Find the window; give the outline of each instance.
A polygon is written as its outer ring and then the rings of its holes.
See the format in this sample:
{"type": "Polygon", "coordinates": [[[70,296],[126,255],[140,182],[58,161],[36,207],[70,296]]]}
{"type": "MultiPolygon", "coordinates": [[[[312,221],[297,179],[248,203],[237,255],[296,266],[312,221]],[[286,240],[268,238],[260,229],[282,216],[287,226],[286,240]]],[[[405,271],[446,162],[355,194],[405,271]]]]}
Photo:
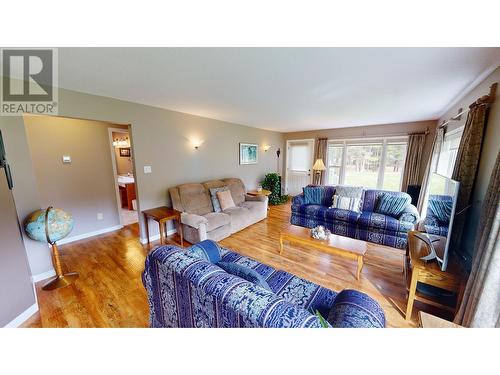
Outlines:
{"type": "Polygon", "coordinates": [[[439,157],[436,171],[437,173],[447,177],[451,177],[453,170],[459,147],[464,127],[459,128],[445,134],[444,140],[441,149],[439,157]]]}
{"type": "Polygon", "coordinates": [[[398,138],[385,138],[387,139],[367,140],[356,140],[330,141],[328,148],[327,164],[328,184],[334,185],[338,184],[357,185],[369,188],[376,188],[396,191],[400,190],[406,154],[407,143],[406,139],[398,138]]]}

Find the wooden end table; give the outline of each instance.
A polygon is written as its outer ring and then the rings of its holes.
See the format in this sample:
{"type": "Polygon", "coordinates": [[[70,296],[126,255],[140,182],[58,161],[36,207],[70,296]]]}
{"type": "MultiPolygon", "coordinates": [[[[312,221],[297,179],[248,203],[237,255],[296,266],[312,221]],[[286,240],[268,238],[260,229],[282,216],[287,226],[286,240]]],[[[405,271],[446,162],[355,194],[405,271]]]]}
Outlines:
{"type": "Polygon", "coordinates": [[[169,220],[173,220],[177,221],[177,229],[180,236],[181,246],[183,246],[183,236],[181,220],[180,221],[181,212],[164,206],[154,208],[142,211],[144,216],[147,236],[147,240],[148,244],[150,243],[149,230],[149,219],[153,219],[155,221],[159,224],[160,238],[160,244],[164,244],[164,239],[166,231],[166,224],[169,220]]]}
{"type": "MultiPolygon", "coordinates": [[[[450,311],[456,313],[461,301],[465,287],[465,278],[456,257],[450,256],[446,272],[442,271],[436,260],[427,262],[419,258],[429,254],[428,245],[416,235],[419,231],[409,231],[408,236],[409,257],[407,260],[406,269],[408,296],[406,315],[406,321],[411,320],[413,305],[415,300],[445,309],[450,311]],[[430,285],[449,291],[457,293],[457,303],[454,309],[422,294],[418,293],[416,289],[419,282],[430,285]]],[[[444,236],[440,243],[435,246],[438,250],[444,246],[444,236]]]]}
{"type": "Polygon", "coordinates": [[[264,196],[269,196],[271,193],[271,191],[264,189],[260,190],[262,191],[252,190],[247,192],[248,195],[257,196],[263,195],[264,196]]]}
{"type": "Polygon", "coordinates": [[[312,247],[330,254],[333,254],[341,256],[345,258],[357,260],[357,266],[356,277],[359,281],[364,263],[364,256],[368,248],[367,242],[359,240],[332,234],[328,240],[318,240],[311,237],[309,228],[292,225],[287,230],[280,232],[280,255],[283,251],[283,242],[286,241],[312,247]]]}

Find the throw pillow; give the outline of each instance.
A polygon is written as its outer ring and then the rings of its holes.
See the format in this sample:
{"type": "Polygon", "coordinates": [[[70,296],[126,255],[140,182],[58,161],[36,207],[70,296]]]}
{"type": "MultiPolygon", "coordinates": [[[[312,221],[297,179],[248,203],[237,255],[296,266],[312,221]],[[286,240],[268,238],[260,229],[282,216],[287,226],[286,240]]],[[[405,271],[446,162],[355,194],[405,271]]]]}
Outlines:
{"type": "Polygon", "coordinates": [[[453,201],[445,201],[441,200],[429,199],[429,207],[431,211],[440,223],[447,224],[449,223],[451,216],[452,207],[453,201]]]}
{"type": "Polygon", "coordinates": [[[374,212],[386,215],[393,217],[397,219],[402,214],[405,209],[411,202],[411,198],[407,193],[392,194],[386,193],[382,193],[378,198],[375,207],[374,212]]]}
{"type": "Polygon", "coordinates": [[[225,191],[229,189],[227,186],[221,186],[223,187],[211,188],[209,189],[213,206],[214,210],[214,212],[221,212],[221,207],[219,201],[217,197],[217,192],[221,191],[225,191]]]}
{"type": "Polygon", "coordinates": [[[323,201],[323,194],[325,190],[323,187],[317,186],[307,186],[303,188],[304,202],[304,204],[308,204],[321,205],[323,201]]]}
{"type": "Polygon", "coordinates": [[[220,191],[216,193],[222,211],[223,211],[229,208],[235,207],[235,204],[231,195],[231,194],[230,190],[226,190],[224,191],[220,191]]]}
{"type": "Polygon", "coordinates": [[[187,249],[187,253],[199,258],[203,259],[212,263],[218,263],[221,259],[221,249],[217,242],[210,240],[205,240],[191,246],[187,249]]]}
{"type": "Polygon", "coordinates": [[[272,291],[270,287],[264,277],[262,276],[255,270],[239,264],[230,262],[220,262],[216,264],[224,270],[229,273],[259,286],[267,290],[272,291]]]}
{"type": "Polygon", "coordinates": [[[362,199],[362,197],[364,189],[362,186],[354,186],[338,185],[340,186],[336,186],[335,193],[336,195],[346,197],[362,199]]]}
{"type": "Polygon", "coordinates": [[[342,196],[334,195],[333,198],[333,203],[331,207],[329,208],[334,208],[348,210],[356,212],[361,212],[360,209],[360,204],[361,200],[358,198],[353,198],[342,196]]]}

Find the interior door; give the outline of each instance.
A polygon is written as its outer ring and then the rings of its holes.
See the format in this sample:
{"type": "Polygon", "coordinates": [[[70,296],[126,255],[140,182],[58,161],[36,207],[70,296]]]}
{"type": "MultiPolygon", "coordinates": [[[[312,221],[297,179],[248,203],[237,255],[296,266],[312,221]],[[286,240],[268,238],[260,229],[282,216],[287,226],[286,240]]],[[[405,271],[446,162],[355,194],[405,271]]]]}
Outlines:
{"type": "Polygon", "coordinates": [[[287,166],[286,189],[286,193],[293,196],[301,193],[303,187],[311,183],[312,181],[312,172],[314,144],[314,139],[307,140],[287,141],[287,166]]]}

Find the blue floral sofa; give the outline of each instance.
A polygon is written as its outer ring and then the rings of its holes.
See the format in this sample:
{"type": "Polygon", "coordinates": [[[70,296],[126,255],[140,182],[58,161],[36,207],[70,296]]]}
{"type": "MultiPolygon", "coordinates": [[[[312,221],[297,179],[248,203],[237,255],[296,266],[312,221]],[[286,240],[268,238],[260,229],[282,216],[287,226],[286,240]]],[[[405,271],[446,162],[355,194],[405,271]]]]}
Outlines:
{"type": "Polygon", "coordinates": [[[278,270],[221,247],[221,261],[236,263],[253,269],[266,279],[270,290],[228,273],[213,263],[195,256],[178,247],[168,245],[157,248],[148,254],[143,275],[143,282],[148,294],[151,327],[272,327],[276,328],[289,327],[323,327],[318,316],[312,312],[319,311],[323,317],[327,317],[332,327],[385,327],[385,315],[379,304],[369,296],[356,290],[345,290],[338,293],[283,271],[278,270]]]}
{"type": "Polygon", "coordinates": [[[402,195],[407,193],[379,190],[363,190],[361,213],[342,209],[330,208],[335,190],[335,186],[321,186],[325,191],[323,195],[323,201],[321,205],[304,204],[304,198],[303,194],[293,197],[291,208],[291,224],[311,228],[321,224],[333,233],[340,235],[389,246],[406,250],[407,244],[407,231],[413,230],[420,218],[417,208],[409,203],[401,215],[397,218],[374,212],[377,199],[383,194],[402,195]]]}

